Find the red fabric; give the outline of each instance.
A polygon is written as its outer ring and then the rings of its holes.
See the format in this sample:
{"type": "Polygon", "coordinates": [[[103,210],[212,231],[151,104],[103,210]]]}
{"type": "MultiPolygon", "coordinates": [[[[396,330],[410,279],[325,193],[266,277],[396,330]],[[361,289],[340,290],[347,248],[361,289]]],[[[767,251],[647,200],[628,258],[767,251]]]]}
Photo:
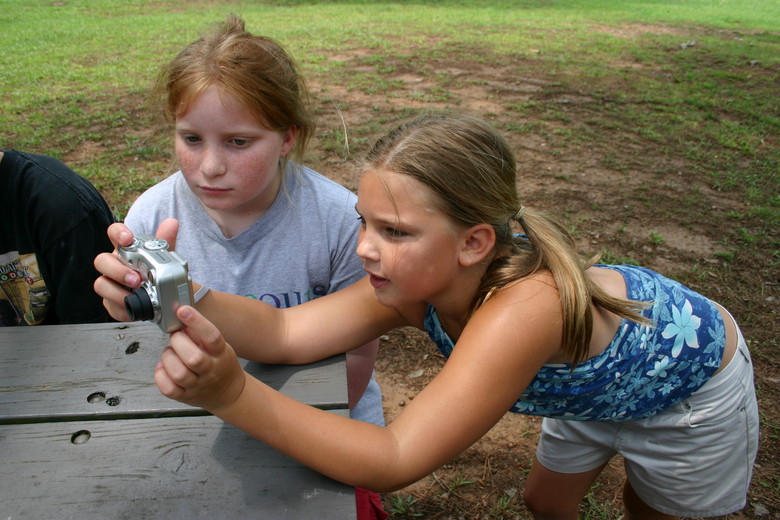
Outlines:
{"type": "Polygon", "coordinates": [[[357,520],[386,520],[390,514],[384,511],[380,495],[377,493],[362,488],[356,487],[355,492],[357,511],[357,520]]]}

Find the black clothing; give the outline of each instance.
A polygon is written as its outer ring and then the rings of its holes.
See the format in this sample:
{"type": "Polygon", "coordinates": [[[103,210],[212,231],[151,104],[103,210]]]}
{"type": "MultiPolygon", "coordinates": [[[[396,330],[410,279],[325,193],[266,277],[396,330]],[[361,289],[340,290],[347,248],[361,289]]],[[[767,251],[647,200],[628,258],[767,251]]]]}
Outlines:
{"type": "Polygon", "coordinates": [[[107,236],[107,227],[116,220],[107,204],[95,187],[60,161],[50,157],[11,150],[2,150],[4,155],[0,161],[0,325],[24,325],[103,322],[111,320],[92,286],[99,274],[93,266],[94,257],[101,253],[114,250],[107,236]]]}

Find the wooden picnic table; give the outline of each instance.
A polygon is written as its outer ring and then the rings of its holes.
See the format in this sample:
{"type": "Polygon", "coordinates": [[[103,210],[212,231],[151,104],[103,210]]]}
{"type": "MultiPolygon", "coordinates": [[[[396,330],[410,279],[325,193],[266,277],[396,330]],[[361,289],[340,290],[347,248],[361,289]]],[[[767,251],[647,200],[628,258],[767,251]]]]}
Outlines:
{"type": "MultiPolygon", "coordinates": [[[[354,489],[323,476],[202,410],[163,397],[153,383],[153,370],[169,337],[155,325],[145,322],[0,328],[0,518],[5,519],[211,519],[356,519],[354,489]]],[[[340,356],[306,366],[279,366],[245,362],[245,369],[272,387],[302,402],[347,416],[346,370],[344,356],[340,356]]]]}

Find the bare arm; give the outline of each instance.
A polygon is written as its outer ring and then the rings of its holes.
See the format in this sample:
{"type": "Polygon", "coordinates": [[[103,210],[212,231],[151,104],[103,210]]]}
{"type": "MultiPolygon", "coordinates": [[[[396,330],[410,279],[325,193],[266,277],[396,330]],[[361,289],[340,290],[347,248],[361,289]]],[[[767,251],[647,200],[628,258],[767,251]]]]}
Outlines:
{"type": "MultiPolygon", "coordinates": [[[[362,347],[359,352],[376,355],[376,339],[381,333],[394,327],[406,324],[397,312],[382,307],[376,302],[371,288],[366,280],[362,280],[344,291],[357,294],[382,317],[374,316],[375,327],[339,327],[338,333],[326,338],[323,332],[336,323],[354,323],[343,318],[351,311],[341,311],[341,297],[337,295],[335,304],[319,304],[319,299],[282,311],[259,301],[235,295],[211,291],[196,305],[197,309],[216,325],[241,358],[268,363],[304,364],[362,347]],[[289,319],[296,327],[286,325],[289,319]],[[314,303],[314,311],[309,310],[314,303]]],[[[124,306],[124,298],[141,283],[139,274],[121,262],[115,252],[99,254],[93,263],[102,276],[95,281],[94,288],[112,317],[120,321],[130,321],[124,306]]],[[[108,235],[115,248],[132,243],[133,233],[122,223],[109,226],[108,235]]],[[[156,235],[167,240],[173,250],[179,223],[174,219],[167,219],[161,225],[156,235]]],[[[193,284],[196,291],[200,286],[195,280],[193,284]]],[[[364,305],[357,312],[368,311],[364,305]]],[[[336,295],[327,295],[328,299],[336,295]]]]}
{"type": "MultiPolygon", "coordinates": [[[[235,355],[214,326],[197,313],[181,318],[189,327],[173,336],[171,350],[165,352],[155,375],[158,386],[166,396],[206,408],[216,415],[326,475],[346,483],[380,491],[397,489],[417,480],[453,458],[485,434],[503,415],[520,395],[541,365],[558,351],[560,340],[560,306],[557,291],[548,284],[534,281],[517,285],[496,295],[474,315],[464,330],[452,355],[441,372],[404,410],[398,418],[386,428],[351,420],[309,407],[282,395],[244,373],[235,361],[235,355]]],[[[325,324],[317,321],[314,328],[325,324]]]]}
{"type": "Polygon", "coordinates": [[[367,279],[363,279],[344,289],[290,308],[279,309],[259,301],[235,295],[210,291],[195,307],[218,328],[240,356],[246,359],[268,363],[287,364],[303,364],[313,362],[369,344],[376,338],[391,329],[409,324],[396,310],[380,306],[367,279]],[[360,319],[345,319],[345,316],[358,316],[360,319]]]}
{"type": "Polygon", "coordinates": [[[379,340],[377,339],[346,353],[346,361],[348,377],[348,397],[349,409],[352,410],[358,403],[362,397],[372,377],[375,363],[378,354],[379,340]]]}

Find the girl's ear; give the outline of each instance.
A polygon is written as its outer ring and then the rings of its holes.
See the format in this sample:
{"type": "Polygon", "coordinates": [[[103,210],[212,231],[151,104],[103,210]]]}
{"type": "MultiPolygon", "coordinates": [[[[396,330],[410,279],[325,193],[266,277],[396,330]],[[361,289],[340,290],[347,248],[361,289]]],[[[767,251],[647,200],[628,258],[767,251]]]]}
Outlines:
{"type": "Polygon", "coordinates": [[[496,243],[496,237],[494,228],[485,222],[471,227],[463,232],[463,245],[459,254],[459,259],[462,266],[472,266],[484,260],[493,250],[496,243]]]}
{"type": "Polygon", "coordinates": [[[283,140],[280,152],[281,157],[286,157],[287,155],[294,146],[296,140],[297,132],[297,126],[292,125],[287,131],[283,133],[283,140]]]}

